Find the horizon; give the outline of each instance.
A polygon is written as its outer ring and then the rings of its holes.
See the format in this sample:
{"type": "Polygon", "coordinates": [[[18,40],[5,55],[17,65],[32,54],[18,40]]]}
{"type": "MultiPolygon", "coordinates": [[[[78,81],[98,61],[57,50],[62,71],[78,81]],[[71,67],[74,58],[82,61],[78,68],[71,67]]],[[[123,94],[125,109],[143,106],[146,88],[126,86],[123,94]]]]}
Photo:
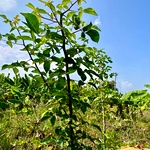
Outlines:
{"type": "MultiPolygon", "coordinates": [[[[90,42],[89,44],[96,47],[100,49],[104,48],[107,55],[111,57],[113,62],[112,65],[112,72],[116,72],[118,75],[116,79],[119,92],[124,93],[134,90],[140,90],[145,89],[144,84],[150,84],[149,76],[150,78],[150,66],[149,68],[150,60],[149,58],[150,54],[150,46],[149,42],[150,38],[150,30],[149,26],[150,24],[150,20],[148,15],[150,11],[149,7],[150,1],[146,1],[134,0],[130,1],[128,0],[124,1],[114,0],[103,0],[94,2],[91,0],[87,0],[87,4],[83,4],[84,7],[91,7],[95,9],[98,15],[97,17],[88,15],[84,16],[84,20],[91,21],[95,24],[99,26],[101,30],[100,35],[100,40],[98,44],[90,42]]],[[[10,18],[14,17],[16,15],[21,12],[26,12],[31,10],[25,5],[28,3],[35,3],[35,6],[40,7],[39,2],[34,0],[20,2],[17,0],[8,0],[6,1],[0,1],[0,14],[4,14],[10,18]]],[[[28,58],[26,53],[18,52],[19,46],[15,45],[11,48],[3,43],[5,42],[0,42],[0,67],[4,64],[14,62],[12,61],[20,60],[28,58]]],[[[2,19],[0,19],[0,27],[1,25],[0,33],[5,34],[3,33],[9,32],[9,26],[5,25],[2,19]]],[[[7,73],[10,71],[0,71],[3,73],[7,73]]]]}

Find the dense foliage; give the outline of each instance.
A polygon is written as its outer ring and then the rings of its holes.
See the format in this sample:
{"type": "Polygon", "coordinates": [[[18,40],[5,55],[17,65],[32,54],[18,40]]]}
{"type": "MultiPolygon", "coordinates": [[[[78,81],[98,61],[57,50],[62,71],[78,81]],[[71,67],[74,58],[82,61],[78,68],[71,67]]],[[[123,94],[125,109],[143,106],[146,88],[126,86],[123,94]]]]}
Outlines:
{"type": "MultiPolygon", "coordinates": [[[[11,47],[15,44],[22,45],[21,51],[27,52],[29,60],[16,61],[11,64],[7,64],[3,65],[2,69],[13,69],[14,73],[14,77],[0,75],[0,119],[1,123],[0,128],[0,135],[1,139],[0,148],[4,150],[13,149],[86,149],[116,149],[120,147],[122,143],[127,142],[130,138],[124,139],[120,137],[118,131],[127,130],[129,126],[135,122],[139,114],[143,116],[144,111],[149,109],[150,101],[150,96],[147,90],[134,91],[123,95],[118,92],[114,87],[115,83],[109,81],[113,74],[110,67],[111,59],[105,52],[94,47],[90,47],[89,41],[98,42],[100,37],[99,33],[100,29],[91,22],[87,23],[82,20],[82,16],[86,14],[98,16],[93,8],[84,8],[80,6],[84,0],[78,0],[74,1],[68,0],[64,0],[60,3],[56,4],[51,1],[38,0],[45,6],[40,8],[36,7],[32,4],[28,2],[27,6],[32,9],[32,13],[20,13],[24,18],[23,22],[19,19],[19,15],[16,15],[13,20],[8,19],[6,15],[0,15],[4,20],[5,23],[10,25],[10,32],[1,36],[1,40],[5,39],[7,44],[11,47]],[[24,68],[25,74],[21,76],[19,68],[24,68]]],[[[150,131],[150,124],[146,130],[150,131]]]]}

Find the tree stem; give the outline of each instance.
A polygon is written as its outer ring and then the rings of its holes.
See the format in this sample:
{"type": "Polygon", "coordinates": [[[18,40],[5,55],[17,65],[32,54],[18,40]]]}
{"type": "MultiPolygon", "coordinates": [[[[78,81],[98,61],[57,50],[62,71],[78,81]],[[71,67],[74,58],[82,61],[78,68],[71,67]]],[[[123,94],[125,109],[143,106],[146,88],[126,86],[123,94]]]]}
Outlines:
{"type": "MultiPolygon", "coordinates": [[[[71,93],[70,82],[69,69],[68,58],[68,54],[66,52],[66,39],[65,34],[63,29],[62,30],[61,28],[61,33],[64,38],[63,42],[62,47],[66,62],[66,70],[67,86],[68,98],[69,112],[70,122],[69,120],[70,135],[70,142],[71,150],[73,150],[74,146],[74,141],[73,136],[74,138],[74,133],[72,125],[73,122],[72,121],[73,112],[72,103],[72,98],[71,93]]],[[[60,16],[60,24],[62,28],[63,28],[62,17],[63,19],[63,12],[60,16]]]]}

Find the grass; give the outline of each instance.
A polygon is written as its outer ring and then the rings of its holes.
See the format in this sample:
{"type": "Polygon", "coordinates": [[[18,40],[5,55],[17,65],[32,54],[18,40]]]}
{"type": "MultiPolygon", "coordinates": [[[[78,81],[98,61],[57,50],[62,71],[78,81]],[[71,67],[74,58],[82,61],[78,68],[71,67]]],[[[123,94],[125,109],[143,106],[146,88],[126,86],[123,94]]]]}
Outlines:
{"type": "MultiPolygon", "coordinates": [[[[0,116],[0,150],[10,150],[15,148],[17,150],[33,149],[35,150],[42,149],[40,150],[53,149],[57,149],[57,145],[54,138],[58,138],[54,131],[54,128],[59,124],[59,119],[55,126],[52,126],[49,120],[42,122],[39,121],[41,117],[43,112],[50,107],[46,105],[41,103],[35,107],[24,108],[21,110],[17,111],[14,109],[9,109],[5,111],[1,111],[0,116]]],[[[143,112],[143,116],[137,115],[136,120],[128,119],[122,119],[118,116],[112,113],[112,114],[107,112],[106,117],[106,137],[107,135],[106,144],[109,147],[114,147],[118,148],[122,145],[123,146],[131,146],[134,148],[126,147],[120,150],[127,150],[136,149],[133,147],[139,144],[146,148],[150,148],[150,110],[149,110],[143,112]]],[[[83,115],[84,120],[90,121],[91,125],[92,123],[99,124],[102,130],[102,117],[100,113],[93,113],[89,108],[85,115],[83,115]]],[[[101,132],[94,127],[88,125],[84,125],[80,128],[83,129],[91,136],[103,138],[101,132]]],[[[92,146],[94,150],[94,146],[88,139],[84,139],[79,141],[85,143],[92,146]]],[[[96,146],[95,149],[96,150],[96,146]]]]}

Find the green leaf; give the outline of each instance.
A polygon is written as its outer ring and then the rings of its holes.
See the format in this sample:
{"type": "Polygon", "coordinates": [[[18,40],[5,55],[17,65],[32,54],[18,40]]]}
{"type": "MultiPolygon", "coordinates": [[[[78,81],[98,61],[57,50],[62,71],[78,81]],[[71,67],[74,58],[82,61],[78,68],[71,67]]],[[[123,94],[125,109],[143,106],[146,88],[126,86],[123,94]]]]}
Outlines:
{"type": "Polygon", "coordinates": [[[43,51],[43,55],[47,57],[50,57],[50,53],[51,49],[49,48],[43,51]]]}
{"type": "Polygon", "coordinates": [[[54,116],[52,116],[51,120],[50,120],[52,125],[54,126],[56,121],[56,117],[54,116]]]}
{"type": "Polygon", "coordinates": [[[14,99],[8,99],[9,102],[15,104],[22,104],[22,102],[18,100],[14,99]]]}
{"type": "Polygon", "coordinates": [[[48,32],[47,31],[46,36],[48,39],[50,36],[51,39],[63,41],[64,39],[64,37],[56,32],[48,32]]]}
{"type": "Polygon", "coordinates": [[[98,43],[100,38],[99,32],[95,30],[92,29],[86,32],[86,34],[90,36],[91,40],[98,43]]]}
{"type": "Polygon", "coordinates": [[[64,62],[65,62],[69,64],[74,64],[75,66],[75,61],[70,57],[66,58],[65,57],[64,62]]]}
{"type": "Polygon", "coordinates": [[[1,17],[6,20],[9,19],[5,16],[7,15],[1,14],[0,13],[0,17],[1,17]]]}
{"type": "Polygon", "coordinates": [[[9,69],[13,67],[7,64],[5,64],[2,66],[2,70],[9,69]]]}
{"type": "Polygon", "coordinates": [[[15,84],[13,80],[9,78],[5,78],[5,80],[8,84],[13,85],[15,84]]]}
{"type": "Polygon", "coordinates": [[[56,9],[54,5],[53,6],[53,1],[50,1],[50,0],[46,2],[44,1],[46,0],[42,1],[44,0],[38,0],[45,4],[45,6],[49,7],[53,12],[56,12],[56,9]]]}
{"type": "Polygon", "coordinates": [[[83,81],[87,80],[86,79],[86,76],[80,67],[79,69],[78,67],[77,72],[83,81]]]}
{"type": "Polygon", "coordinates": [[[80,17],[78,15],[74,14],[72,17],[73,25],[74,25],[74,29],[77,30],[80,28],[80,24],[81,22],[80,17]]]}
{"type": "MultiPolygon", "coordinates": [[[[102,144],[99,144],[97,147],[98,150],[104,149],[102,147],[102,144]]],[[[100,143],[101,143],[101,142],[100,141],[100,143]]]]}
{"type": "Polygon", "coordinates": [[[39,23],[38,19],[34,14],[30,13],[21,13],[25,18],[26,19],[26,23],[25,24],[33,31],[38,34],[39,32],[39,23]]]}
{"type": "Polygon", "coordinates": [[[79,18],[82,18],[83,14],[83,8],[81,6],[78,10],[79,13],[78,14],[79,18]]]}
{"type": "Polygon", "coordinates": [[[46,115],[42,117],[40,121],[42,122],[50,118],[52,116],[48,115],[46,115]]]}
{"type": "Polygon", "coordinates": [[[59,4],[56,6],[61,12],[63,8],[63,5],[62,4],[59,4]]]}
{"type": "Polygon", "coordinates": [[[59,126],[55,129],[55,133],[59,135],[60,133],[61,135],[61,127],[59,126]]]}
{"type": "Polygon", "coordinates": [[[12,41],[11,40],[17,41],[16,40],[16,38],[14,34],[11,34],[8,36],[8,40],[12,41]]]}
{"type": "MultiPolygon", "coordinates": [[[[92,147],[90,146],[86,146],[86,150],[92,150],[92,147]]],[[[87,139],[88,137],[91,141],[91,138],[89,138],[91,136],[87,137],[87,139]]]]}
{"type": "Polygon", "coordinates": [[[0,41],[2,38],[2,34],[0,34],[0,41]]]}
{"type": "Polygon", "coordinates": [[[101,31],[99,27],[95,25],[93,25],[92,28],[97,30],[100,31],[101,31]]]}
{"type": "Polygon", "coordinates": [[[9,39],[6,43],[12,48],[13,46],[11,41],[9,39]]]}
{"type": "Polygon", "coordinates": [[[46,73],[50,70],[50,61],[46,60],[44,63],[44,69],[46,73]]]}
{"type": "Polygon", "coordinates": [[[68,68],[69,72],[69,74],[71,74],[77,71],[77,67],[73,65],[73,66],[68,68]]]}
{"type": "Polygon", "coordinates": [[[44,10],[45,9],[38,8],[36,8],[36,12],[40,13],[41,14],[47,14],[49,13],[44,10]]]}
{"type": "Polygon", "coordinates": [[[67,14],[66,19],[70,19],[75,13],[76,12],[72,11],[67,14]]]}
{"type": "Polygon", "coordinates": [[[82,39],[83,38],[85,38],[85,33],[83,31],[81,34],[82,39]]]}
{"type": "Polygon", "coordinates": [[[78,5],[80,6],[83,0],[78,0],[78,5]]]}
{"type": "Polygon", "coordinates": [[[101,75],[92,70],[89,70],[85,69],[85,72],[89,73],[87,74],[92,74],[96,76],[97,77],[101,78],[101,75]]]}
{"type": "Polygon", "coordinates": [[[83,86],[85,83],[83,81],[79,80],[78,83],[79,86],[83,86]]]}
{"type": "Polygon", "coordinates": [[[88,84],[92,85],[95,89],[97,89],[96,85],[92,82],[88,82],[88,84]]]}
{"type": "Polygon", "coordinates": [[[70,0],[63,0],[62,3],[62,5],[66,5],[72,1],[70,0]]]}
{"type": "Polygon", "coordinates": [[[16,68],[13,68],[13,71],[15,75],[19,72],[18,68],[14,67],[16,68]]]}
{"type": "Polygon", "coordinates": [[[29,36],[17,36],[17,39],[20,40],[21,39],[22,40],[26,40],[33,41],[31,37],[29,36]]]}
{"type": "Polygon", "coordinates": [[[146,84],[144,85],[145,87],[150,89],[150,84],[146,84]]]}
{"type": "Polygon", "coordinates": [[[34,10],[35,8],[33,4],[29,3],[25,6],[27,6],[32,9],[34,10]]]}
{"type": "Polygon", "coordinates": [[[93,8],[87,8],[82,11],[85,13],[87,13],[93,15],[98,16],[98,15],[93,8]]]}
{"type": "Polygon", "coordinates": [[[110,99],[114,104],[118,104],[119,102],[117,98],[110,98],[110,99]]]}
{"type": "Polygon", "coordinates": [[[59,57],[53,56],[52,55],[51,59],[56,62],[59,63],[61,62],[61,59],[59,57]]]}
{"type": "Polygon", "coordinates": [[[86,112],[87,108],[86,104],[85,106],[84,104],[84,102],[81,107],[81,110],[84,114],[86,112]]]}
{"type": "Polygon", "coordinates": [[[89,23],[91,24],[86,25],[88,26],[83,27],[83,30],[84,32],[90,30],[92,26],[92,22],[89,23]]]}
{"type": "Polygon", "coordinates": [[[9,105],[7,103],[1,102],[0,103],[0,108],[9,108],[9,105]]]}
{"type": "Polygon", "coordinates": [[[19,92],[19,88],[15,87],[12,87],[11,91],[12,93],[13,94],[19,97],[23,96],[22,95],[20,91],[19,92]]]}

